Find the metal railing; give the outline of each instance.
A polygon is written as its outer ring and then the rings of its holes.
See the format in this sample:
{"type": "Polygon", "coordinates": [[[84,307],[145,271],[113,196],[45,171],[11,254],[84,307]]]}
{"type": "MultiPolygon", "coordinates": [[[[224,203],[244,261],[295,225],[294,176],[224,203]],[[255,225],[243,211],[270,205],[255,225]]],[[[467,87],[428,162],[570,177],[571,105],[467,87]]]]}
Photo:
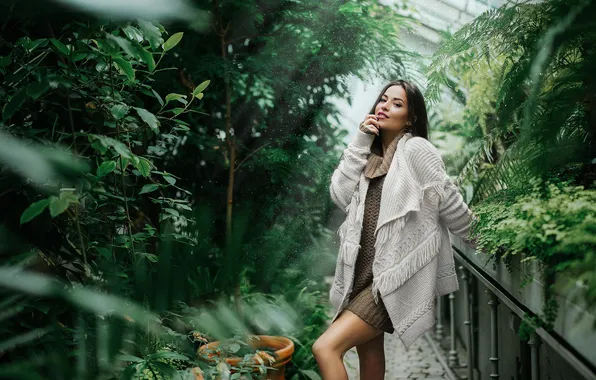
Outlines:
{"type": "Polygon", "coordinates": [[[461,378],[466,378],[470,380],[497,379],[503,378],[519,380],[557,379],[551,374],[541,373],[541,356],[548,350],[549,354],[555,353],[562,359],[560,372],[568,374],[558,378],[575,379],[578,373],[583,379],[596,379],[596,370],[591,363],[555,332],[550,332],[538,327],[526,342],[517,336],[518,323],[522,320],[526,314],[533,315],[530,309],[513,296],[490,275],[454,246],[454,253],[460,285],[460,290],[437,299],[437,320],[433,337],[436,341],[446,343],[445,327],[449,326],[448,349],[444,347],[448,358],[449,367],[457,370],[461,378]],[[504,345],[502,316],[504,312],[509,312],[509,325],[511,332],[508,336],[509,342],[504,345]],[[516,369],[500,366],[504,359],[509,363],[516,363],[516,369]],[[465,359],[460,357],[462,350],[458,351],[458,343],[465,348],[465,359]],[[490,315],[490,321],[480,319],[480,312],[490,315]],[[478,329],[479,324],[488,325],[490,329],[478,329]],[[512,343],[513,332],[517,338],[517,345],[512,343]],[[506,355],[520,355],[512,359],[506,355]],[[483,289],[487,296],[479,294],[483,289]],[[501,374],[500,370],[505,370],[506,374],[501,374]],[[465,362],[460,365],[461,358],[465,362]]]}

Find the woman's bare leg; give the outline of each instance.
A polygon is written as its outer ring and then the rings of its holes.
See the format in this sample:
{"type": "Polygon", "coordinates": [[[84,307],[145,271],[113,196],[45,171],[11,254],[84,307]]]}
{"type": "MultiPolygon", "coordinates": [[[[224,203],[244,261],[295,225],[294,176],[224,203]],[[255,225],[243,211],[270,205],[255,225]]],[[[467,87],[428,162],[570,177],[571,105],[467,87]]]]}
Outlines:
{"type": "Polygon", "coordinates": [[[317,340],[313,345],[312,351],[319,366],[323,380],[348,380],[347,373],[343,363],[343,355],[351,348],[355,346],[362,345],[383,332],[374,328],[349,310],[344,310],[339,316],[317,340]]]}
{"type": "Polygon", "coordinates": [[[374,338],[362,344],[356,346],[359,358],[360,375],[360,379],[373,380],[383,380],[385,372],[384,334],[383,332],[374,338]]]}

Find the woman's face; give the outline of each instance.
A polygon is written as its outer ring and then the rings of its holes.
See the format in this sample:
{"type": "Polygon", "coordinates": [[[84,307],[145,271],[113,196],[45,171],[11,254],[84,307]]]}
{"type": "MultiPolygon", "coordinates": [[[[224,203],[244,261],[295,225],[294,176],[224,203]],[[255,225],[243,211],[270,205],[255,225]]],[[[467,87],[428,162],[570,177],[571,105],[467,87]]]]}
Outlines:
{"type": "Polygon", "coordinates": [[[377,116],[381,130],[391,130],[399,133],[406,127],[406,123],[408,120],[408,106],[406,93],[402,86],[398,85],[394,85],[387,88],[387,89],[378,103],[375,108],[375,115],[377,116]]]}

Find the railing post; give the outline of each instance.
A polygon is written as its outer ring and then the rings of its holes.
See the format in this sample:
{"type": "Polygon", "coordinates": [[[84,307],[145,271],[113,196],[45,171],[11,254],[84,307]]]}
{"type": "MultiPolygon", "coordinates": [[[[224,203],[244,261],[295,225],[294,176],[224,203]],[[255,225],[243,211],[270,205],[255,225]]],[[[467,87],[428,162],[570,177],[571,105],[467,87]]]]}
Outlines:
{"type": "Polygon", "coordinates": [[[490,317],[491,325],[491,355],[490,360],[492,364],[492,372],[489,376],[493,379],[500,379],[498,364],[499,359],[498,356],[498,309],[499,301],[497,296],[493,292],[486,290],[489,292],[491,300],[487,303],[491,306],[491,319],[490,317]]]}
{"type": "Polygon", "coordinates": [[[437,311],[436,309],[437,317],[436,315],[437,320],[436,329],[435,328],[436,339],[439,343],[443,338],[444,328],[443,329],[442,318],[442,298],[444,297],[438,296],[437,299],[437,311]]]}
{"type": "Polygon", "coordinates": [[[449,367],[454,367],[459,366],[458,358],[456,349],[455,316],[455,306],[454,302],[455,298],[455,294],[453,292],[448,295],[449,302],[450,316],[450,348],[448,360],[449,364],[449,367]]]}
{"type": "Polygon", "coordinates": [[[531,380],[539,380],[540,378],[539,352],[539,348],[542,342],[538,334],[534,331],[532,333],[528,342],[531,348],[531,380]]]}
{"type": "Polygon", "coordinates": [[[469,284],[469,273],[463,266],[459,266],[462,274],[461,277],[463,284],[464,295],[465,311],[464,322],[463,322],[466,327],[467,335],[467,361],[468,359],[467,368],[468,380],[474,380],[473,367],[473,355],[472,342],[473,338],[472,336],[471,313],[471,304],[469,284]]]}

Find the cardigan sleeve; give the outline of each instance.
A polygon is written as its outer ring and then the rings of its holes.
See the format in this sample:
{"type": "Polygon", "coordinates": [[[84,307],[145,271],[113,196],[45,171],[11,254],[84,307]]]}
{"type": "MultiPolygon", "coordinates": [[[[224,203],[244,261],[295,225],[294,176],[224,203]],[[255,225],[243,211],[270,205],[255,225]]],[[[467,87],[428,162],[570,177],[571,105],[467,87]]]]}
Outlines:
{"type": "Polygon", "coordinates": [[[332,175],[329,188],[331,198],[334,203],[345,211],[350,202],[352,196],[359,181],[360,175],[366,164],[368,156],[370,152],[371,145],[375,135],[364,132],[358,129],[354,138],[344,150],[339,163],[332,175]]]}
{"type": "Polygon", "coordinates": [[[460,237],[465,241],[473,244],[469,237],[470,229],[473,221],[477,219],[466,203],[464,202],[463,197],[456,186],[453,183],[449,177],[446,177],[444,188],[444,192],[445,196],[441,199],[439,214],[441,219],[446,223],[446,225],[451,232],[460,237]]]}
{"type": "Polygon", "coordinates": [[[472,223],[476,218],[465,202],[461,194],[446,172],[443,160],[439,152],[435,146],[426,139],[419,137],[413,137],[407,142],[405,150],[407,159],[412,170],[412,174],[421,186],[436,184],[442,188],[439,206],[439,217],[445,224],[452,233],[460,237],[468,243],[474,243],[469,238],[469,234],[472,223]]]}

